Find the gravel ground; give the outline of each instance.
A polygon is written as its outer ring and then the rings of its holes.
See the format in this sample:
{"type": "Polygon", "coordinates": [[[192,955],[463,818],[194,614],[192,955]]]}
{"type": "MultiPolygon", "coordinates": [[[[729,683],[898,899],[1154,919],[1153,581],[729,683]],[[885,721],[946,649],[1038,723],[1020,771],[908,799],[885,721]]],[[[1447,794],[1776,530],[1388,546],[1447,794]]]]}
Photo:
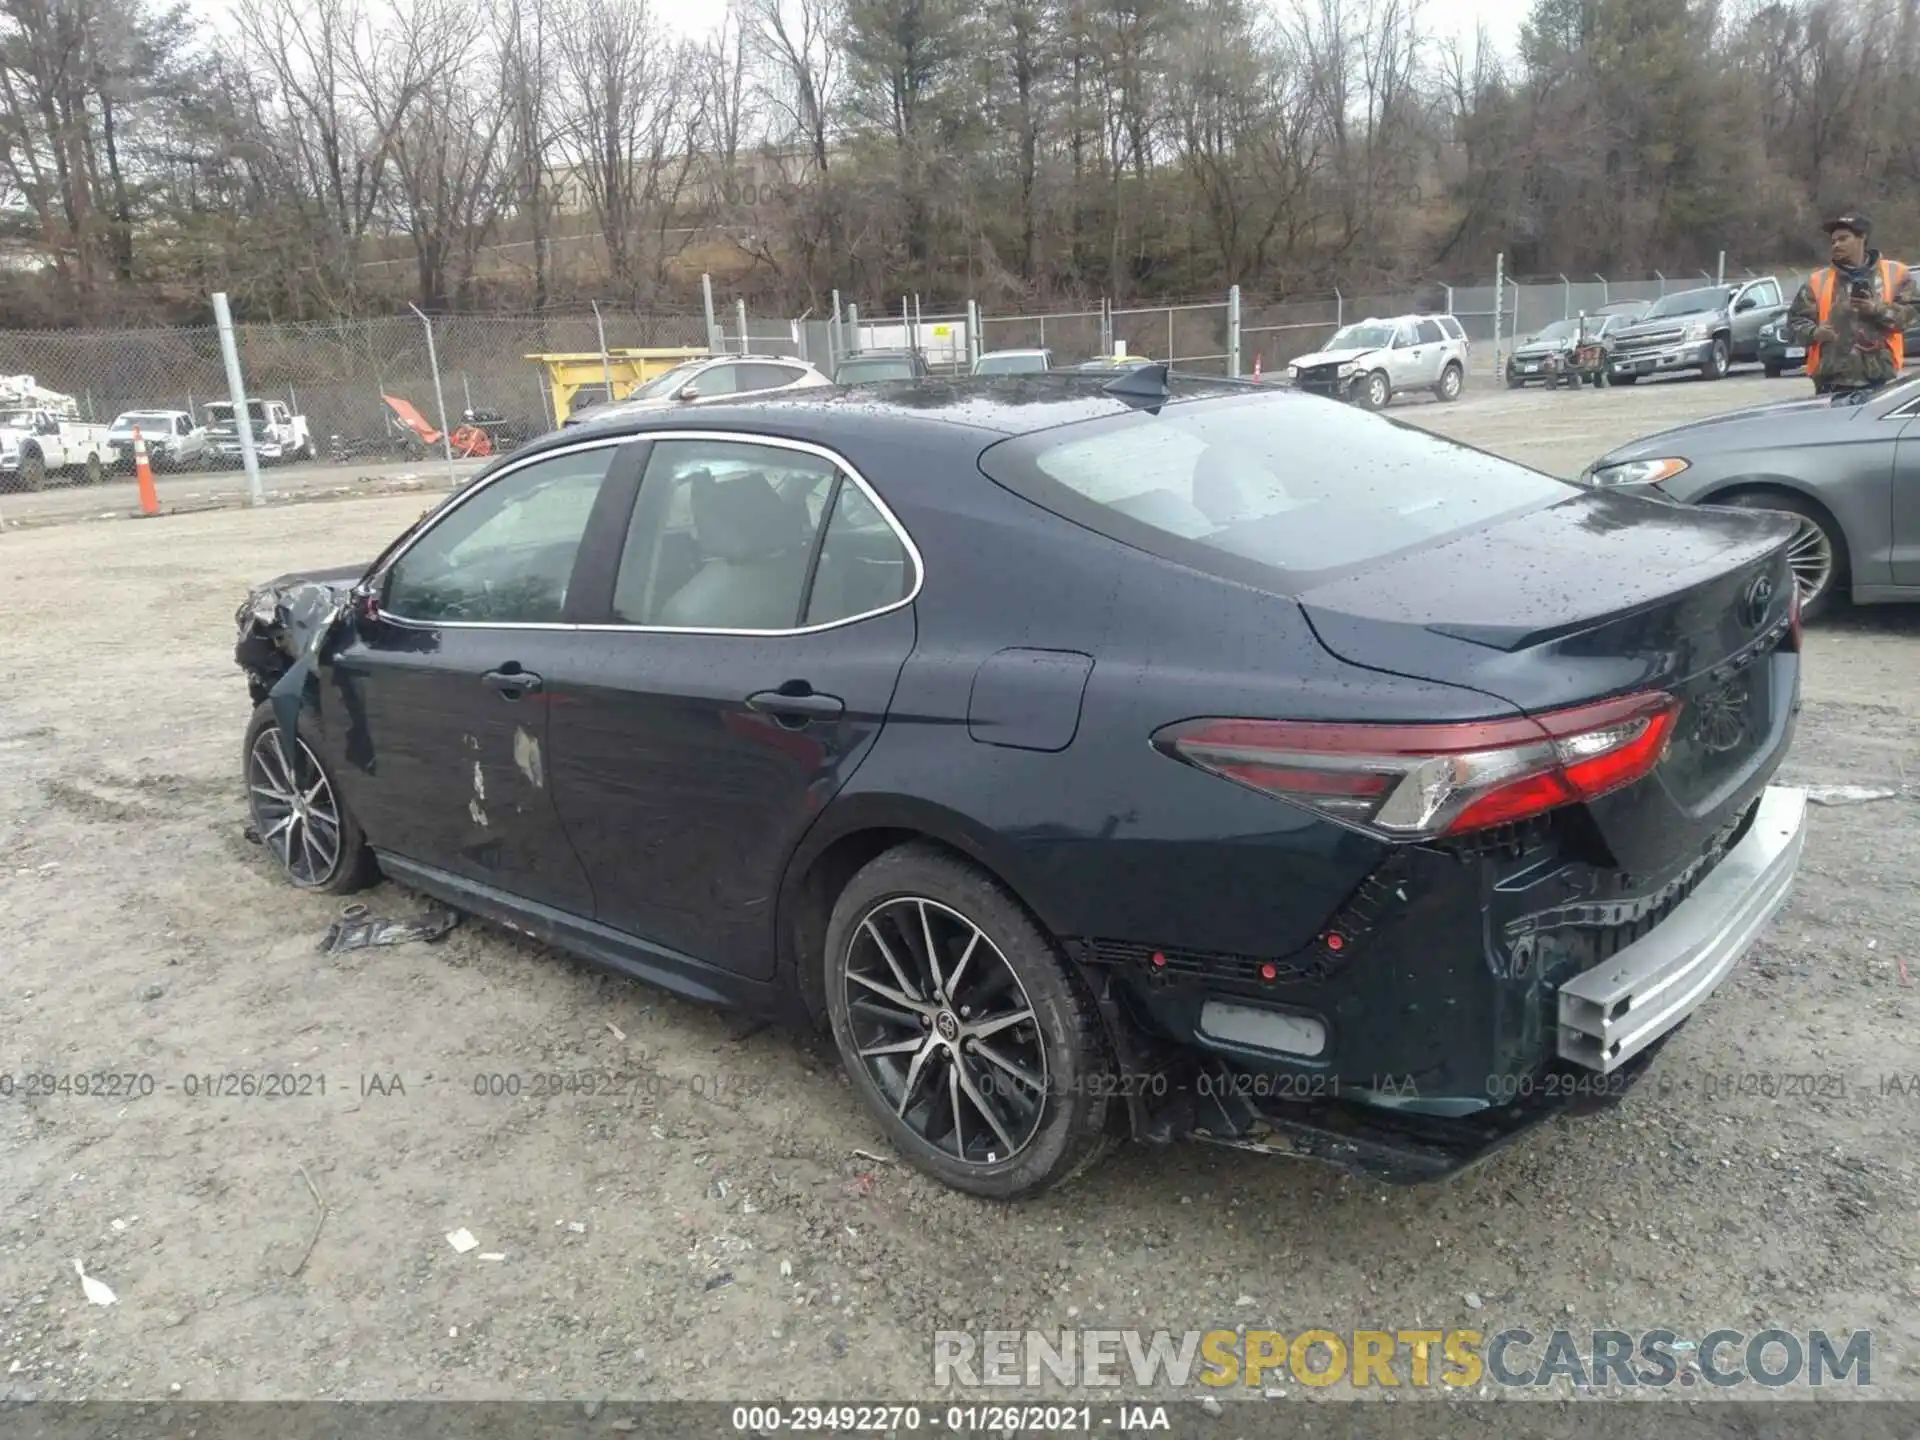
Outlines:
{"type": "MultiPolygon", "coordinates": [[[[1882,1077],[1919,1071],[1916,906],[1920,637],[1911,608],[1852,613],[1808,635],[1806,711],[1788,779],[1893,788],[1894,799],[1814,811],[1800,885],[1763,944],[1661,1058],[1650,1085],[1604,1117],[1553,1124],[1452,1185],[1397,1190],[1295,1163],[1194,1146],[1125,1150],[1066,1192],[1011,1210],[946,1192],[891,1161],[825,1045],[605,977],[473,922],[436,944],[321,956],[332,903],[285,887],[241,833],[237,746],[248,703],[230,655],[233,607],[253,579],[365,557],[426,503],[419,493],[308,507],[24,529],[0,537],[9,629],[0,723],[0,1074],[119,1074],[147,1096],[0,1095],[0,1398],[899,1398],[932,1395],[932,1331],[945,1327],[1505,1328],[1872,1329],[1877,1392],[1919,1398],[1920,1180],[1914,1095],[1882,1077]],[[615,1071],[640,1078],[616,1095],[477,1095],[476,1079],[557,1071],[615,1071]],[[208,1096],[192,1076],[291,1075],[300,1094],[208,1096]],[[118,1294],[110,1309],[87,1304],[74,1260],[118,1294]],[[1835,1076],[1787,1094],[1752,1075],[1835,1076]],[[444,1237],[463,1227],[479,1242],[461,1254],[444,1237]]],[[[1798,391],[1801,383],[1740,380],[1573,394],[1476,394],[1454,407],[1414,401],[1393,413],[1566,474],[1619,440],[1689,415],[1798,391]]],[[[375,913],[410,913],[417,899],[388,885],[363,896],[375,913]]]]}

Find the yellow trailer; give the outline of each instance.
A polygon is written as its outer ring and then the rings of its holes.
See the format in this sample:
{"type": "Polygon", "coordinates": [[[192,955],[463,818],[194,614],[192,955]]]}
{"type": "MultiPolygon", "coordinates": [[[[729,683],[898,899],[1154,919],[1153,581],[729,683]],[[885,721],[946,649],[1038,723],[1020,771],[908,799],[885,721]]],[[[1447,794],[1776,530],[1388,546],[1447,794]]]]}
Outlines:
{"type": "Polygon", "coordinates": [[[528,354],[525,358],[546,368],[554,422],[564,422],[579,404],[598,403],[609,398],[624,398],[638,385],[686,361],[707,358],[710,352],[703,348],[622,348],[599,352],[528,354]],[[613,395],[605,394],[610,380],[613,395]]]}

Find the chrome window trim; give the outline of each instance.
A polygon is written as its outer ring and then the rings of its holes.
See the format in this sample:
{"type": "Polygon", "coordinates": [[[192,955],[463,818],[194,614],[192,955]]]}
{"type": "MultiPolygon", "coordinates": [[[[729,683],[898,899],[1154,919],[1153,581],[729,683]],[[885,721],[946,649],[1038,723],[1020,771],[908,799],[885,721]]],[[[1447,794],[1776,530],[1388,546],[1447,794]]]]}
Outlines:
{"type": "MultiPolygon", "coordinates": [[[[461,621],[418,620],[381,609],[381,618],[413,629],[507,630],[729,636],[760,638],[797,636],[821,633],[884,615],[914,603],[924,586],[925,562],[910,533],[866,478],[838,452],[813,442],[730,430],[679,428],[638,431],[615,437],[604,437],[531,456],[491,476],[414,537],[382,566],[374,581],[382,587],[389,572],[410,549],[471,498],[511,474],[542,461],[593,449],[664,440],[708,440],[786,449],[824,459],[861,490],[903,546],[913,568],[913,583],[904,597],[890,604],[820,624],[772,630],[600,623],[461,621]]],[[[831,519],[823,514],[822,526],[831,519]]]]}

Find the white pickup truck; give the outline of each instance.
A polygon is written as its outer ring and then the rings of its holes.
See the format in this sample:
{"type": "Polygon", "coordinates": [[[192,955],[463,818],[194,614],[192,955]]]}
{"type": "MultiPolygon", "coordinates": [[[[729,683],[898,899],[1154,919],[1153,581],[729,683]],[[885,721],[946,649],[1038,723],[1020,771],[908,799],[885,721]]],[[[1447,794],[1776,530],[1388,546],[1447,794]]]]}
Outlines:
{"type": "MultiPolygon", "coordinates": [[[[253,424],[254,446],[258,461],[263,464],[314,459],[315,453],[306,416],[292,414],[284,402],[253,399],[246,402],[253,424]]],[[[211,455],[217,462],[233,465],[242,463],[241,441],[234,419],[234,405],[230,402],[216,402],[205,406],[208,437],[212,443],[211,455]]]]}
{"type": "Polygon", "coordinates": [[[38,491],[50,475],[63,473],[79,477],[89,484],[99,484],[111,455],[107,440],[108,426],[81,422],[78,405],[72,396],[39,387],[32,375],[0,376],[0,482],[12,482],[5,487],[38,491]]]}

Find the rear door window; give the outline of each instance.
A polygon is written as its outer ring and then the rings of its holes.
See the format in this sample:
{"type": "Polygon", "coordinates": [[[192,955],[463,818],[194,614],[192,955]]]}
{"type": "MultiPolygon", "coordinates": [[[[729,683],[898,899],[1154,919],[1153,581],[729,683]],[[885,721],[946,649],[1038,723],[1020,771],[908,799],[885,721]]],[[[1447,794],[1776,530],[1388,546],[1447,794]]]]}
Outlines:
{"type": "Polygon", "coordinates": [[[1259,584],[1301,589],[1341,570],[1572,497],[1575,488],[1558,479],[1418,429],[1302,395],[1283,393],[1167,406],[1156,415],[1139,411],[1009,439],[987,448],[979,463],[990,478],[1058,514],[1137,548],[1259,584]]]}
{"type": "Polygon", "coordinates": [[[1443,343],[1445,336],[1438,322],[1431,320],[1421,321],[1418,330],[1418,338],[1420,344],[1432,344],[1443,343]]]}

